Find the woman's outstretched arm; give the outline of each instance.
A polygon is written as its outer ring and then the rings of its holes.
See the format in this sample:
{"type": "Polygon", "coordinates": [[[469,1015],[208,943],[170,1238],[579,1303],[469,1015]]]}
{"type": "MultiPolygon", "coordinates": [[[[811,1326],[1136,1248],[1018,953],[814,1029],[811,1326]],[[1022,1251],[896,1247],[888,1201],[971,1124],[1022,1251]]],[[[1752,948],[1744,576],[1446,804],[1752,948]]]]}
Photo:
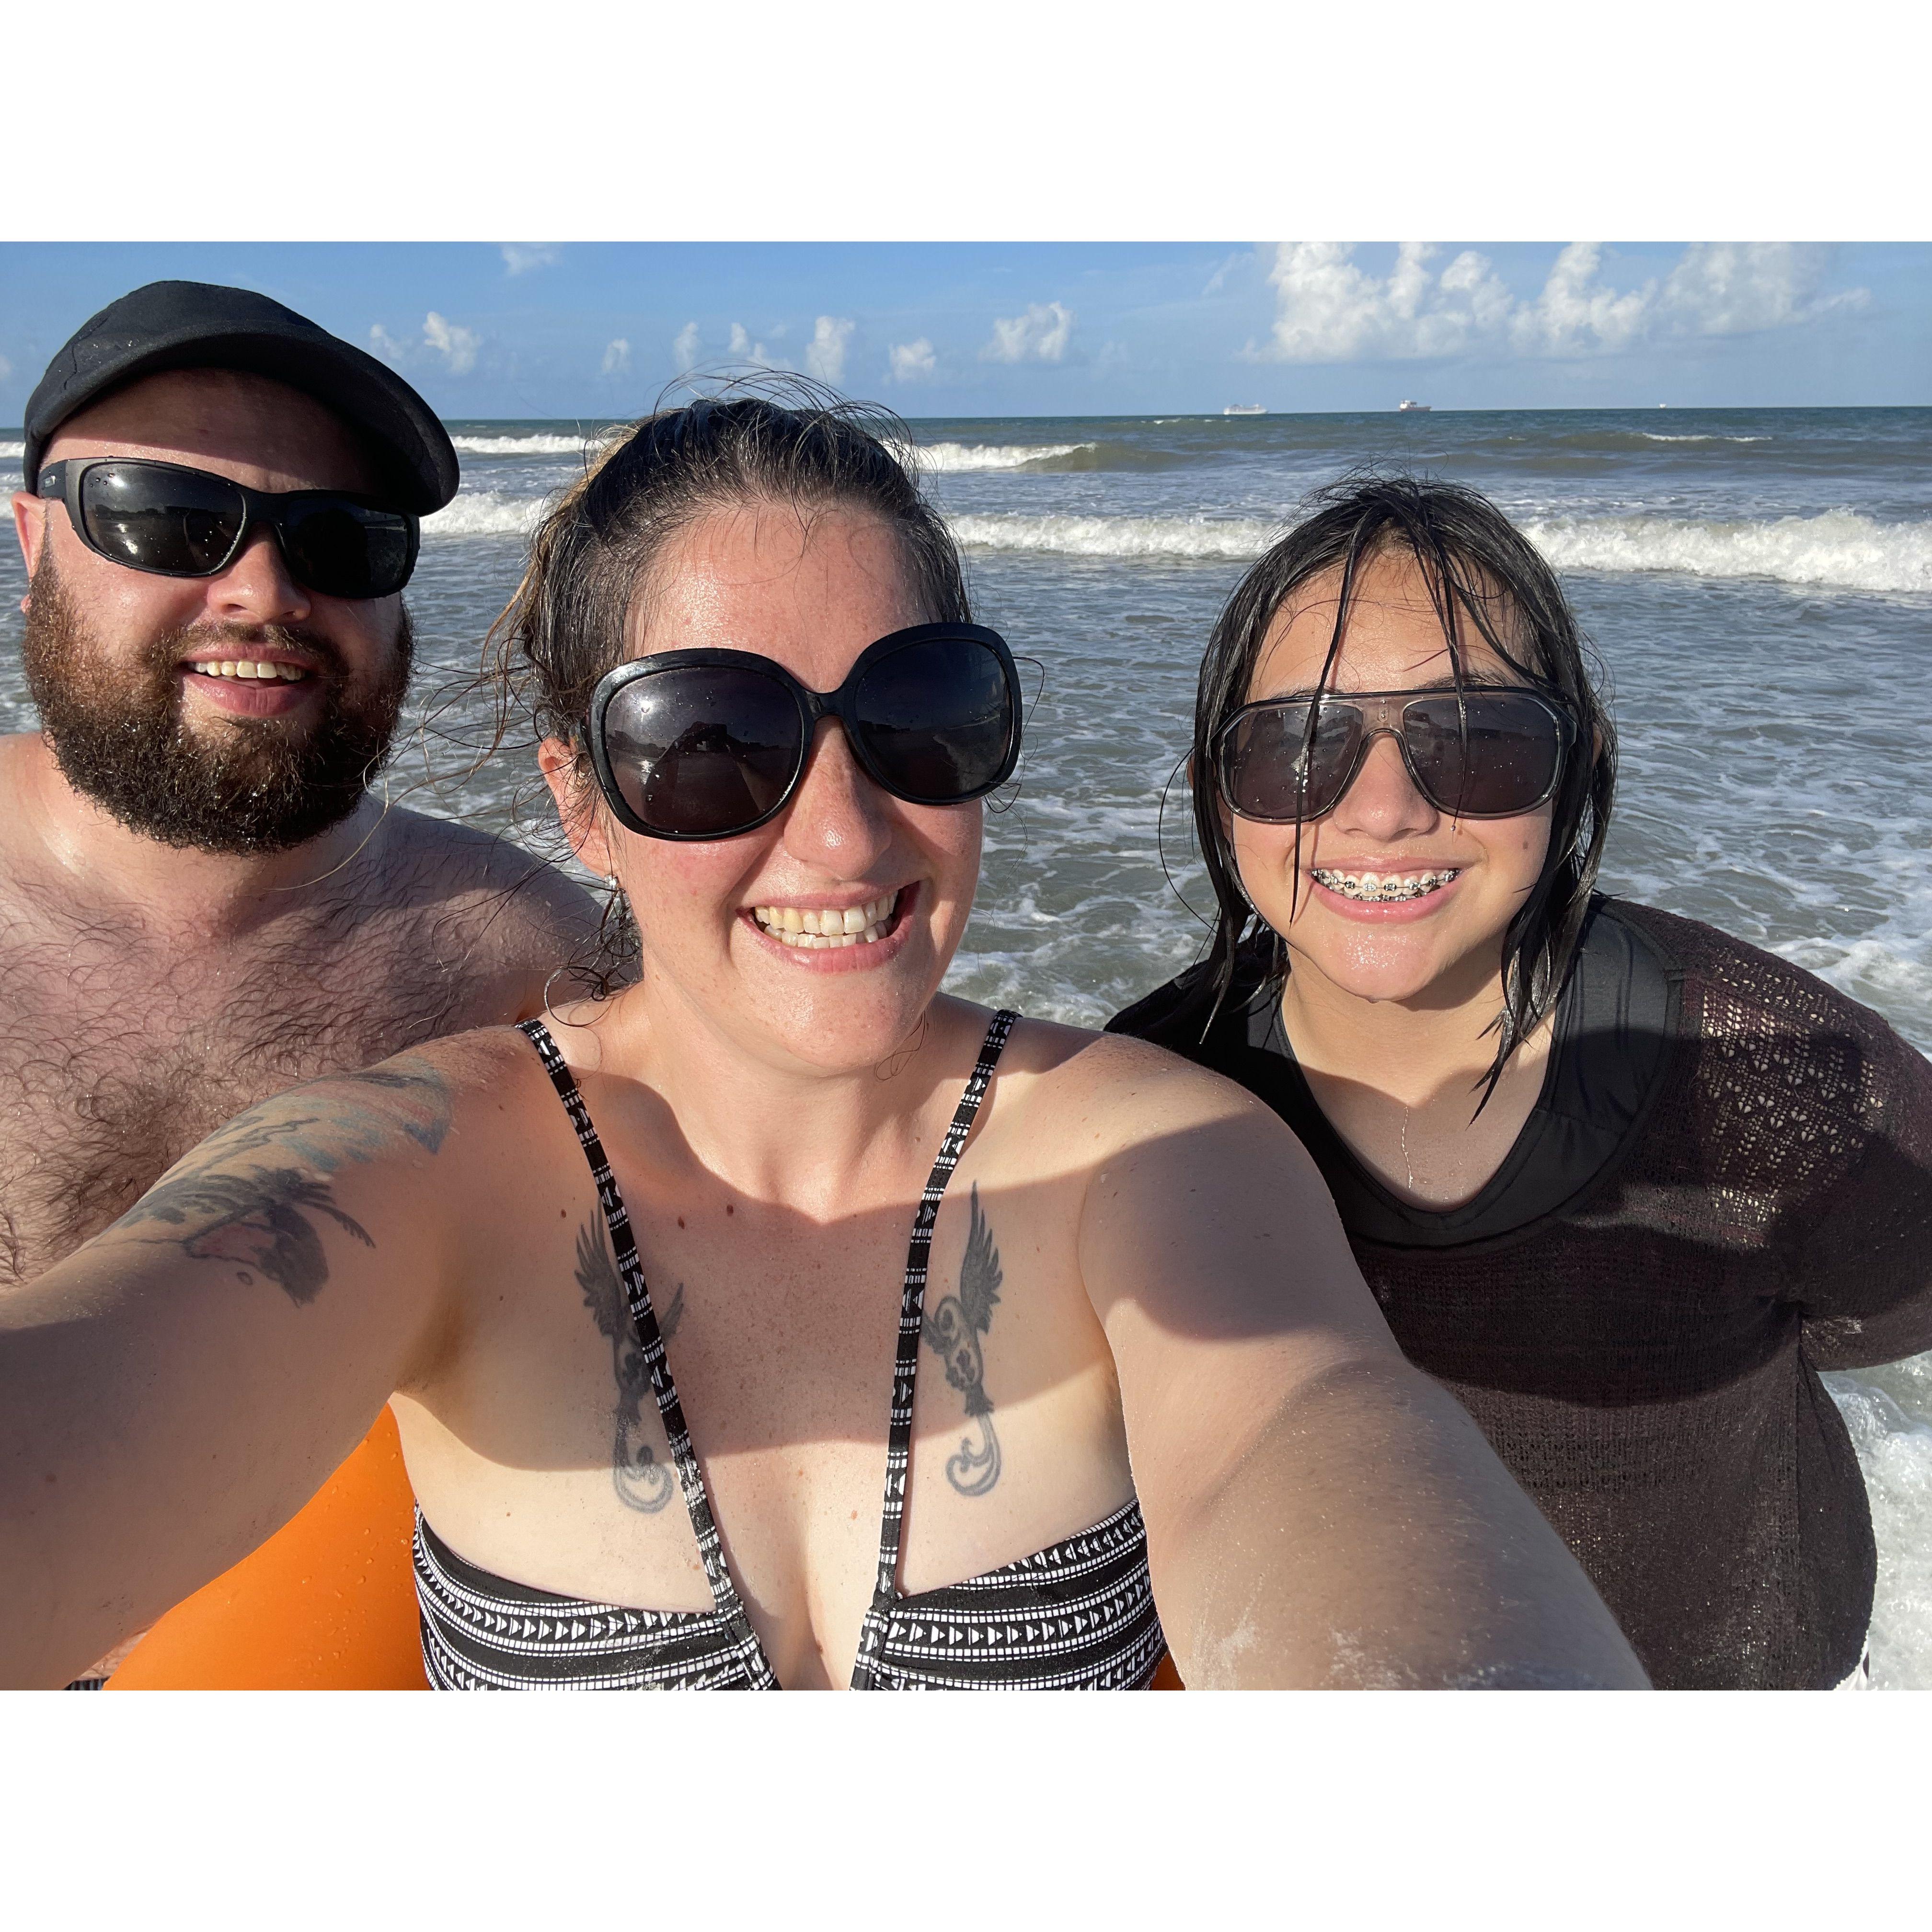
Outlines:
{"type": "MultiPolygon", "coordinates": [[[[1357,1270],[1332,1204],[1310,1159],[1271,1112],[1230,1085],[1143,1047],[1107,1083],[1134,1124],[1091,1175],[1083,1213],[1081,1265],[1117,1361],[1135,1478],[1148,1527],[1156,1595],[1179,1670],[1190,1687],[1643,1687],[1646,1677],[1618,1628],[1574,1558],[1455,1400],[1402,1358],[1357,1270]]],[[[1104,1121],[1106,1088],[1095,1088],[1093,1130],[1106,1143],[1122,1130],[1104,1121]]]]}
{"type": "Polygon", "coordinates": [[[406,1054],[362,1073],[326,1079],[274,1096],[220,1130],[174,1167],[119,1221],[28,1287],[0,1299],[0,1684],[58,1684],[243,1556],[291,1517],[352,1448],[434,1339],[447,1265],[452,1097],[448,1053],[406,1054]]]}

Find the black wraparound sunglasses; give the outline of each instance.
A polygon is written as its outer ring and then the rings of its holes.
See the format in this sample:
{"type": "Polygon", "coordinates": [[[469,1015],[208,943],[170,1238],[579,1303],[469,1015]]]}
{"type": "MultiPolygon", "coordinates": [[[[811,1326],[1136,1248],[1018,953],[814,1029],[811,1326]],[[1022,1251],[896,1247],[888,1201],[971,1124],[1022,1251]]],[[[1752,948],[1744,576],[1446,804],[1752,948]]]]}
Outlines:
{"type": "Polygon", "coordinates": [[[142,572],[179,578],[210,578],[230,568],[258,526],[271,530],[290,574],[298,583],[324,596],[357,601],[383,597],[401,590],[412,572],[420,538],[418,518],[356,494],[332,491],[260,492],[224,476],[185,466],[144,458],[68,459],[47,466],[39,475],[38,495],[64,503],[74,529],[88,548],[112,562],[142,572]]]}
{"type": "Polygon", "coordinates": [[[1277,824],[1317,819],[1334,810],[1358,775],[1370,745],[1384,734],[1395,739],[1415,788],[1440,812],[1472,819],[1514,816],[1537,808],[1554,796],[1576,727],[1568,712],[1538,694],[1522,688],[1466,686],[1461,691],[1351,692],[1260,700],[1240,707],[1216,733],[1213,746],[1214,774],[1224,800],[1238,816],[1277,824]]]}
{"type": "Polygon", "coordinates": [[[1012,775],[1021,747],[1020,688],[1012,656],[998,634],[975,625],[941,622],[898,630],[866,647],[836,691],[812,692],[772,658],[723,647],[670,651],[620,664],[600,680],[590,702],[585,739],[600,788],[620,823],[636,833],[673,841],[719,839],[752,831],[778,814],[800,786],[819,719],[836,718],[860,767],[888,794],[912,804],[960,805],[988,794],[1012,775]]]}

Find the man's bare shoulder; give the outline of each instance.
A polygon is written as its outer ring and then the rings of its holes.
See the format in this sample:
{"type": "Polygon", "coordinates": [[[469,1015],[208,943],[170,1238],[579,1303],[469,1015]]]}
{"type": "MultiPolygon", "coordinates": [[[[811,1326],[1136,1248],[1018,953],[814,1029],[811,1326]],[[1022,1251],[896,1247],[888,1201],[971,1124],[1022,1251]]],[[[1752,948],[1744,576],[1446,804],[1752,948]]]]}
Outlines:
{"type": "Polygon", "coordinates": [[[484,893],[526,889],[540,903],[594,916],[595,907],[589,893],[556,866],[506,838],[463,822],[393,806],[385,814],[382,829],[396,861],[430,876],[447,891],[484,893]]]}
{"type": "Polygon", "coordinates": [[[394,807],[383,820],[388,854],[383,873],[400,903],[462,931],[472,973],[516,982],[517,992],[500,1012],[475,1016],[478,1019],[517,1018],[536,1009],[536,994],[557,968],[585,959],[594,946],[602,915],[590,894],[555,866],[508,839],[466,824],[394,807]]]}

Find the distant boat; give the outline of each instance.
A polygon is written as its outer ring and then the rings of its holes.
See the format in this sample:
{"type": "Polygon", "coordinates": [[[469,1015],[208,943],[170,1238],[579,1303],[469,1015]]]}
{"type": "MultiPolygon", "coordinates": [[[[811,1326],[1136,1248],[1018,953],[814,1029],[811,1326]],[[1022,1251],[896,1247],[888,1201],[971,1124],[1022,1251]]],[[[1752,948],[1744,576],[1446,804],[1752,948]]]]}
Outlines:
{"type": "Polygon", "coordinates": [[[1430,412],[1432,407],[1431,404],[1406,398],[1398,404],[1398,412],[1430,412]]]}
{"type": "Polygon", "coordinates": [[[1222,413],[1225,417],[1260,416],[1268,413],[1266,406],[1257,404],[1229,404],[1224,408],[1222,413]]]}

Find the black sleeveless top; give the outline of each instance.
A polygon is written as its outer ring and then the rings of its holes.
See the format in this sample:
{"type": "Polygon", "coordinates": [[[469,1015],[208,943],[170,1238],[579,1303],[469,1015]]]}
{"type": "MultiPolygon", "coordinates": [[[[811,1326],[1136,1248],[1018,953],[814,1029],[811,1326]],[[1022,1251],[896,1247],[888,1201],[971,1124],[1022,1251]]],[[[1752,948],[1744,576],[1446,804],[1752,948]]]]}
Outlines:
{"type": "MultiPolygon", "coordinates": [[[[940,1204],[1017,1015],[1004,1010],[994,1018],[915,1214],[904,1280],[890,1418],[877,1581],[862,1627],[851,1688],[1140,1688],[1149,1683],[1166,1651],[1148,1571],[1145,1532],[1134,1499],[1088,1529],[1030,1556],[962,1582],[908,1598],[898,1591],[897,1572],[929,1245],[940,1204]]],[[[495,1576],[450,1550],[418,1510],[414,1553],[426,1674],[434,1688],[779,1688],[739,1596],[722,1547],[620,1196],[580,1092],[547,1029],[536,1020],[523,1024],[568,1112],[590,1164],[714,1604],[709,1612],[656,1611],[570,1598],[495,1576]]]]}

